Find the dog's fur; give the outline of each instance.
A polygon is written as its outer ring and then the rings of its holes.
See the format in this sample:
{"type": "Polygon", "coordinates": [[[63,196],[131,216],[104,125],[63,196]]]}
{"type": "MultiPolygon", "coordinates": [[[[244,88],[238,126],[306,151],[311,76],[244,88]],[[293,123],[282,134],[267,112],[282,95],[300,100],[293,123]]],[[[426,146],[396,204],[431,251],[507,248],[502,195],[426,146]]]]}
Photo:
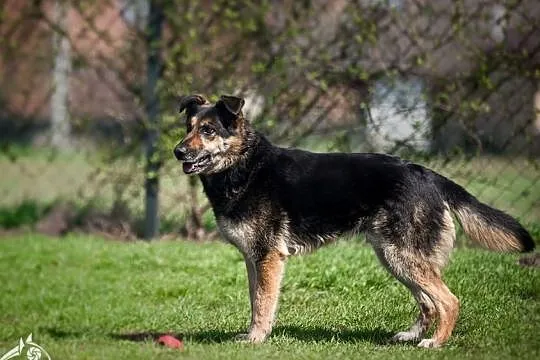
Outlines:
{"type": "Polygon", "coordinates": [[[270,334],[277,306],[281,280],[287,257],[312,251],[346,234],[365,232],[383,266],[411,291],[420,308],[420,314],[411,328],[394,336],[393,341],[419,341],[420,347],[438,347],[449,339],[458,317],[459,301],[441,280],[441,271],[454,244],[455,234],[452,212],[458,217],[467,235],[487,248],[502,251],[531,251],[535,245],[528,232],[512,217],[482,203],[454,182],[424,167],[388,155],[368,153],[348,154],[341,153],[321,154],[273,146],[265,137],[254,130],[242,114],[243,99],[224,95],[214,105],[198,94],[181,98],[180,111],[186,110],[187,135],[174,150],[176,158],[183,162],[184,173],[199,175],[216,217],[222,236],[240,250],[245,259],[248,275],[252,314],[250,328],[242,337],[251,342],[263,342],[270,334]],[[438,324],[432,338],[422,338],[437,319],[438,324]]]}

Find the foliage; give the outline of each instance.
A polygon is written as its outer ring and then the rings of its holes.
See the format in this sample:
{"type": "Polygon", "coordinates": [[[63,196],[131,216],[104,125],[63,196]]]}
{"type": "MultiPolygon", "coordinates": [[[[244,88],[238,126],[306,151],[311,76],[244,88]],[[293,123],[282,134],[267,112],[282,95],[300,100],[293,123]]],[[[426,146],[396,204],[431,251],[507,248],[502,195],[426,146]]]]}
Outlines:
{"type": "MultiPolygon", "coordinates": [[[[538,7],[534,0],[467,2],[348,1],[256,1],[246,0],[190,1],[184,0],[150,1],[164,10],[163,39],[158,43],[149,42],[147,25],[149,1],[85,1],[55,0],[71,10],[72,30],[64,31],[51,15],[47,1],[23,2],[9,0],[2,5],[2,25],[0,29],[0,103],[5,104],[0,115],[5,134],[18,134],[21,120],[38,122],[32,129],[39,133],[49,115],[45,109],[53,85],[49,80],[50,65],[55,54],[49,44],[53,34],[70,39],[73,51],[70,98],[70,113],[74,137],[78,138],[77,148],[98,147],[103,159],[96,167],[116,189],[114,196],[129,196],[121,190],[149,179],[159,179],[162,183],[177,175],[167,164],[173,147],[182,138],[184,130],[176,109],[176,99],[182,94],[203,93],[213,100],[223,93],[241,94],[247,98],[246,114],[257,128],[279,144],[304,147],[320,151],[382,151],[409,157],[481,157],[490,155],[530,157],[537,166],[540,140],[534,101],[540,77],[538,70],[538,7]],[[162,61],[157,88],[160,114],[156,124],[146,119],[152,90],[147,88],[148,52],[150,46],[159,48],[162,61]],[[159,134],[158,151],[145,159],[145,145],[149,135],[157,130],[159,134]],[[110,171],[119,161],[130,165],[110,171]],[[149,170],[145,163],[157,165],[149,170]]],[[[200,218],[207,208],[202,196],[192,196],[201,190],[194,184],[174,195],[175,201],[188,204],[190,214],[200,218]]],[[[15,140],[13,135],[6,140],[10,147],[15,140]]],[[[537,197],[531,202],[538,208],[537,197]]]]}
{"type": "Polygon", "coordinates": [[[33,201],[28,200],[21,203],[16,206],[0,207],[0,228],[10,229],[24,227],[30,227],[36,224],[47,212],[50,207],[33,201]]]}

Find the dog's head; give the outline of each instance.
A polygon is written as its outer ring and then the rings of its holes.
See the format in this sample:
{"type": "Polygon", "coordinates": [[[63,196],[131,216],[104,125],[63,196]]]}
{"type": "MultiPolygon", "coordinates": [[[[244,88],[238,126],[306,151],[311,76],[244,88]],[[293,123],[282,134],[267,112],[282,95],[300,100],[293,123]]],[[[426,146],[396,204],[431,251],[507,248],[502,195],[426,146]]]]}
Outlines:
{"type": "Polygon", "coordinates": [[[243,116],[242,111],[244,99],[233,96],[224,95],[213,105],[200,94],[181,97],[179,111],[186,111],[186,137],[174,148],[174,155],[178,160],[183,162],[183,171],[187,174],[210,174],[219,172],[228,168],[236,162],[244,151],[247,123],[243,116]]]}

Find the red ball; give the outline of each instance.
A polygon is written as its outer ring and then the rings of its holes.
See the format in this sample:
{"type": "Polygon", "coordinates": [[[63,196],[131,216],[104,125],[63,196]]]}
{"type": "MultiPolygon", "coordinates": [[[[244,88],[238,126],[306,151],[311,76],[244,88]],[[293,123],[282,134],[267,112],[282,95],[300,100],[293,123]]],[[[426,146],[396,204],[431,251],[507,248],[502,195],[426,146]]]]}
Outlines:
{"type": "Polygon", "coordinates": [[[170,335],[163,335],[158,338],[157,342],[169,348],[183,350],[183,344],[182,340],[180,340],[170,335]]]}

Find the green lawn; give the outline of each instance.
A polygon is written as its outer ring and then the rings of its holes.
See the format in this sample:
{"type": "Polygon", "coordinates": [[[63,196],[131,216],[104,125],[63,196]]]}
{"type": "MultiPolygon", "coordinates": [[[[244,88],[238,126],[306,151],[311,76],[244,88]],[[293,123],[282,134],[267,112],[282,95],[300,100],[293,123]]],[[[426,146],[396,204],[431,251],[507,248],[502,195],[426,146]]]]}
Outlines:
{"type": "Polygon", "coordinates": [[[219,243],[198,244],[179,241],[144,243],[126,243],[106,241],[98,238],[72,235],[61,240],[29,235],[0,239],[0,355],[17,344],[19,337],[25,338],[31,331],[35,341],[46,349],[53,359],[222,359],[264,358],[287,359],[330,358],[481,359],[532,359],[540,357],[540,270],[520,267],[516,264],[517,255],[505,255],[470,249],[456,250],[446,273],[447,284],[461,300],[462,310],[455,333],[447,346],[438,350],[417,349],[414,345],[390,345],[385,342],[392,334],[409,326],[416,315],[414,303],[404,287],[391,278],[377,262],[370,248],[359,242],[344,242],[322,249],[315,254],[290,260],[284,282],[280,311],[274,332],[267,343],[256,346],[233,342],[232,337],[247,326],[249,311],[245,271],[241,257],[233,247],[219,243]],[[170,332],[183,335],[185,349],[184,353],[160,347],[149,340],[140,342],[140,333],[170,332]]]}

